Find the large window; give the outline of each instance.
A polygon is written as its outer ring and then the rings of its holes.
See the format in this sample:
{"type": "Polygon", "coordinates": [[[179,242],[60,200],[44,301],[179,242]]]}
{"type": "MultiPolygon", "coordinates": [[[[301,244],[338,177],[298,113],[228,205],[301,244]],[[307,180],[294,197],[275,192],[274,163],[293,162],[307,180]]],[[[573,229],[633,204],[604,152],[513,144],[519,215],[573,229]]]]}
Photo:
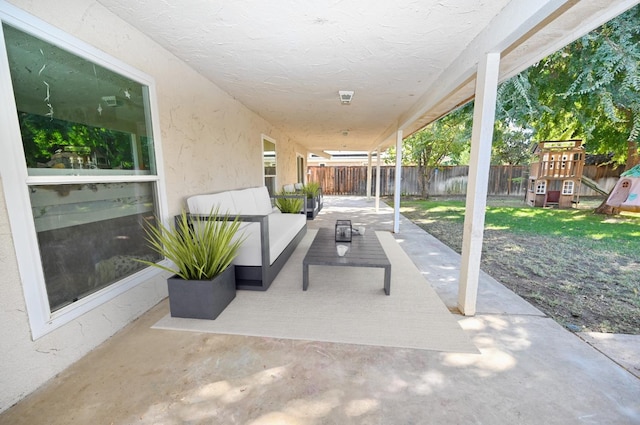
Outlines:
{"type": "Polygon", "coordinates": [[[24,159],[15,168],[24,170],[23,187],[15,190],[24,194],[31,211],[24,211],[26,234],[13,237],[28,237],[32,228],[36,237],[27,244],[37,255],[35,279],[23,279],[25,294],[44,301],[45,307],[41,319],[50,323],[58,311],[67,313],[80,301],[100,298],[103,290],[135,280],[134,275],[147,267],[139,259],[156,261],[161,259],[146,245],[144,227],[160,216],[160,178],[157,170],[151,107],[151,80],[141,74],[127,75],[127,65],[110,66],[111,57],[80,54],[73,43],[51,42],[41,33],[27,31],[3,21],[2,30],[15,106],[16,131],[9,133],[13,150],[24,159]]]}

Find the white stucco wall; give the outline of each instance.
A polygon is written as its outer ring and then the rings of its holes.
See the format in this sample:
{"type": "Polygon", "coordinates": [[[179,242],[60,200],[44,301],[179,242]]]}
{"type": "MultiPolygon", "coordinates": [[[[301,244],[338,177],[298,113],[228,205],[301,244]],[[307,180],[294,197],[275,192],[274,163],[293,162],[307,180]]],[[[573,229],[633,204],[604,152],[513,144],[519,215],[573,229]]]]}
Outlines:
{"type": "Polygon", "coordinates": [[[285,136],[276,146],[278,158],[277,167],[278,165],[278,180],[281,190],[283,185],[288,184],[292,184],[298,182],[297,171],[297,155],[307,156],[305,151],[302,147],[296,149],[297,144],[285,136]]]}
{"type": "MultiPolygon", "coordinates": [[[[261,133],[277,140],[279,181],[296,181],[295,153],[304,151],[283,134],[148,38],[91,0],[58,0],[54,2],[23,0],[11,0],[10,3],[154,77],[157,85],[158,104],[169,214],[178,214],[187,195],[244,187],[262,185],[261,133]]],[[[6,409],[80,358],[166,296],[166,284],[162,275],[150,280],[80,317],[34,341],[31,337],[13,239],[21,236],[11,234],[6,205],[8,201],[0,187],[0,267],[2,271],[0,306],[0,412],[6,409]]]]}

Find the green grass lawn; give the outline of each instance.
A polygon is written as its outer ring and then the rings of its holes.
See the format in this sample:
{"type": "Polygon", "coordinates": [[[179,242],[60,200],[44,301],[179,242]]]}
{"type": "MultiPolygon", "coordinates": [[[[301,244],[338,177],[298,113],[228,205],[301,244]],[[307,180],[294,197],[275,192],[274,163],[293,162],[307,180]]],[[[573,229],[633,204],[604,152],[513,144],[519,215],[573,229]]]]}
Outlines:
{"type": "MultiPolygon", "coordinates": [[[[614,332],[640,334],[640,214],[609,216],[594,214],[592,209],[547,209],[530,207],[521,203],[489,198],[487,203],[482,264],[483,270],[561,323],[574,330],[614,332]]],[[[429,200],[402,200],[401,213],[458,252],[461,251],[465,207],[463,200],[433,198],[429,200]]]]}
{"type": "MultiPolygon", "coordinates": [[[[598,245],[593,243],[593,248],[620,251],[633,250],[640,254],[640,215],[631,214],[618,216],[610,216],[594,214],[592,210],[582,209],[564,209],[534,208],[526,206],[519,207],[492,206],[489,199],[485,215],[485,229],[500,230],[508,232],[523,234],[533,234],[541,236],[575,238],[582,239],[587,243],[591,241],[599,241],[598,245]]],[[[433,221],[448,220],[460,223],[464,222],[465,206],[464,201],[450,201],[429,200],[425,201],[401,201],[402,212],[419,211],[428,214],[428,219],[433,221]]]]}

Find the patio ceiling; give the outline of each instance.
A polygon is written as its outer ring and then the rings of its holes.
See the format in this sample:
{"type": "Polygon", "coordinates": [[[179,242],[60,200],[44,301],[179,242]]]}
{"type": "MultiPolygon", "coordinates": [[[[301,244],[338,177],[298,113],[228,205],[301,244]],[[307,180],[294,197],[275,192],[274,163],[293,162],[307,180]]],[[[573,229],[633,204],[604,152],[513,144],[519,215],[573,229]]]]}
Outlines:
{"type": "Polygon", "coordinates": [[[497,0],[475,1],[445,0],[405,0],[372,2],[367,0],[301,2],[293,0],[263,1],[238,0],[231,2],[194,0],[97,0],[104,6],[172,52],[236,99],[280,129],[311,152],[320,153],[326,150],[371,150],[393,144],[396,129],[403,129],[405,136],[473,98],[475,69],[480,59],[486,52],[502,52],[500,80],[504,80],[632,6],[638,1],[569,0],[497,0]],[[338,90],[355,91],[351,105],[341,105],[338,90]]]}

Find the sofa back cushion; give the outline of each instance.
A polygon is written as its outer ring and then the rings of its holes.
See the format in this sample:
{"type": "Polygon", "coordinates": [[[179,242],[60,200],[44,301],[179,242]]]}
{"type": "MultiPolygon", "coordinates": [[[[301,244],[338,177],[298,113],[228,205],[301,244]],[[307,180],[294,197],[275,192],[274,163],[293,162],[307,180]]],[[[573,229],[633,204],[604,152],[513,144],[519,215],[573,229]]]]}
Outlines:
{"type": "Polygon", "coordinates": [[[233,200],[235,206],[235,210],[236,214],[243,215],[256,215],[256,201],[253,193],[255,189],[251,188],[249,189],[235,190],[229,192],[233,200]]]}
{"type": "Polygon", "coordinates": [[[189,213],[207,215],[218,208],[219,208],[219,214],[228,214],[235,215],[237,214],[235,204],[230,192],[220,192],[220,193],[200,195],[196,195],[188,198],[187,202],[189,213]]]}
{"type": "Polygon", "coordinates": [[[273,207],[271,203],[271,199],[267,189],[265,186],[263,186],[252,189],[255,200],[256,208],[256,212],[253,214],[264,215],[269,214],[273,212],[273,207]]]}
{"type": "Polygon", "coordinates": [[[266,215],[272,213],[273,209],[268,191],[265,186],[253,188],[234,190],[211,194],[197,195],[188,198],[187,201],[189,212],[195,214],[209,214],[213,209],[219,208],[219,214],[242,215],[266,215]]]}

